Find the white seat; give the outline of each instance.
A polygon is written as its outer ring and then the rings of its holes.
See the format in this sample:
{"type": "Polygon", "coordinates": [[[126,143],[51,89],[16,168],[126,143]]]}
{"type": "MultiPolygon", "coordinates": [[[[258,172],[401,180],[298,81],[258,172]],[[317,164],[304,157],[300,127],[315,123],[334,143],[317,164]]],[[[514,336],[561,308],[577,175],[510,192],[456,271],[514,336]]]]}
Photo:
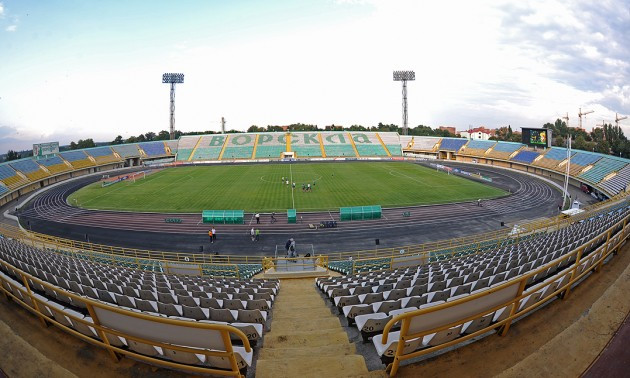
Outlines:
{"type": "MultiPolygon", "coordinates": [[[[389,332],[388,337],[387,343],[382,343],[382,334],[378,334],[373,337],[372,340],[373,343],[379,356],[394,357],[395,353],[397,349],[400,336],[400,331],[395,332],[389,332]]],[[[403,354],[408,354],[420,348],[422,342],[422,338],[416,338],[406,342],[403,349],[403,354]]]]}
{"type": "Polygon", "coordinates": [[[440,331],[436,333],[424,336],[422,340],[422,346],[424,347],[435,346],[446,343],[455,339],[459,336],[462,328],[462,324],[440,331]]]}
{"type": "Polygon", "coordinates": [[[490,313],[478,318],[474,319],[463,324],[461,332],[465,334],[468,334],[476,332],[488,326],[492,321],[495,313],[490,313]]]}
{"type": "Polygon", "coordinates": [[[392,319],[392,316],[382,312],[380,313],[369,314],[363,315],[359,315],[355,317],[356,326],[360,331],[367,332],[371,332],[382,331],[387,323],[392,319]]]}

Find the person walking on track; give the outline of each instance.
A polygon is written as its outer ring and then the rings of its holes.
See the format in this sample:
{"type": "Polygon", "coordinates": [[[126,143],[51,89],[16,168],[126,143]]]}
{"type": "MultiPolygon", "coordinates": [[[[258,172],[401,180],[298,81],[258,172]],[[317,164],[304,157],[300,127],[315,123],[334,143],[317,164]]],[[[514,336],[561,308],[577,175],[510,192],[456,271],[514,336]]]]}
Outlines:
{"type": "Polygon", "coordinates": [[[259,224],[260,224],[260,214],[258,213],[255,214],[256,223],[259,224]]]}

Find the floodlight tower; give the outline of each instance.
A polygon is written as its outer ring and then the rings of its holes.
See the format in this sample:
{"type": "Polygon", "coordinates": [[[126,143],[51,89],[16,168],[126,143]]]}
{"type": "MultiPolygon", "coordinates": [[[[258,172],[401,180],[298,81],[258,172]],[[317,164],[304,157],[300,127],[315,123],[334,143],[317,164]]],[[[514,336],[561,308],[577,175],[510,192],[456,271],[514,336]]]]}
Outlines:
{"type": "MultiPolygon", "coordinates": [[[[567,137],[566,157],[565,174],[564,183],[563,190],[564,188],[563,199],[563,207],[566,201],[568,195],[568,197],[570,202],[570,196],[568,193],[568,188],[570,168],[571,148],[571,142],[572,138],[569,130],[567,137]]],[[[567,130],[569,127],[569,117],[567,112],[566,116],[561,118],[566,121],[567,130]]]]}
{"type": "Polygon", "coordinates": [[[616,112],[615,121],[617,129],[619,126],[619,121],[627,119],[629,117],[625,116],[619,117],[619,116],[616,112]]]}
{"type": "Polygon", "coordinates": [[[393,81],[402,81],[403,110],[403,135],[408,135],[408,124],[407,101],[407,81],[415,81],[415,71],[393,71],[393,81]]]}
{"type": "Polygon", "coordinates": [[[585,115],[595,112],[593,110],[589,110],[589,111],[582,112],[581,108],[579,108],[579,114],[578,112],[579,122],[579,128],[582,129],[582,116],[586,116],[585,115]]]}
{"type": "Polygon", "coordinates": [[[170,88],[170,140],[174,139],[174,128],[175,120],[174,116],[175,108],[175,84],[182,83],[184,82],[184,73],[164,73],[162,79],[162,83],[168,83],[171,85],[170,88]]]}

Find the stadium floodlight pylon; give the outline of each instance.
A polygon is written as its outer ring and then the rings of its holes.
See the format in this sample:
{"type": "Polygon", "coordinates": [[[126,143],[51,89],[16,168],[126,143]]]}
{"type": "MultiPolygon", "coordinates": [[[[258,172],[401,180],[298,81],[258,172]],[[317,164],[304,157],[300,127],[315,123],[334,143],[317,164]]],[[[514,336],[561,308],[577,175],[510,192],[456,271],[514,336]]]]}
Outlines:
{"type": "Polygon", "coordinates": [[[403,110],[403,135],[408,135],[408,118],[407,95],[407,81],[415,81],[415,71],[393,71],[393,81],[402,81],[403,110]]]}
{"type": "Polygon", "coordinates": [[[170,139],[173,140],[174,138],[174,128],[175,120],[174,116],[175,108],[175,84],[179,84],[184,82],[184,73],[164,73],[162,78],[162,82],[171,84],[170,91],[170,139]]]}

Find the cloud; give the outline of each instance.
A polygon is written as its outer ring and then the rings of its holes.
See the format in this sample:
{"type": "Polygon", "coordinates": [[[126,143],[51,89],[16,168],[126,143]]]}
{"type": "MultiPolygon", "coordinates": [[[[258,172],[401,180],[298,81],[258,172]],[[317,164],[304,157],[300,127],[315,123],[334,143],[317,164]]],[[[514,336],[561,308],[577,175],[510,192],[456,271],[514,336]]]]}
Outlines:
{"type": "Polygon", "coordinates": [[[5,11],[4,6],[2,2],[0,2],[0,18],[3,18],[5,13],[5,11]]]}
{"type": "Polygon", "coordinates": [[[10,25],[6,27],[5,31],[10,32],[15,32],[17,29],[17,25],[15,24],[11,25],[10,25]]]}

